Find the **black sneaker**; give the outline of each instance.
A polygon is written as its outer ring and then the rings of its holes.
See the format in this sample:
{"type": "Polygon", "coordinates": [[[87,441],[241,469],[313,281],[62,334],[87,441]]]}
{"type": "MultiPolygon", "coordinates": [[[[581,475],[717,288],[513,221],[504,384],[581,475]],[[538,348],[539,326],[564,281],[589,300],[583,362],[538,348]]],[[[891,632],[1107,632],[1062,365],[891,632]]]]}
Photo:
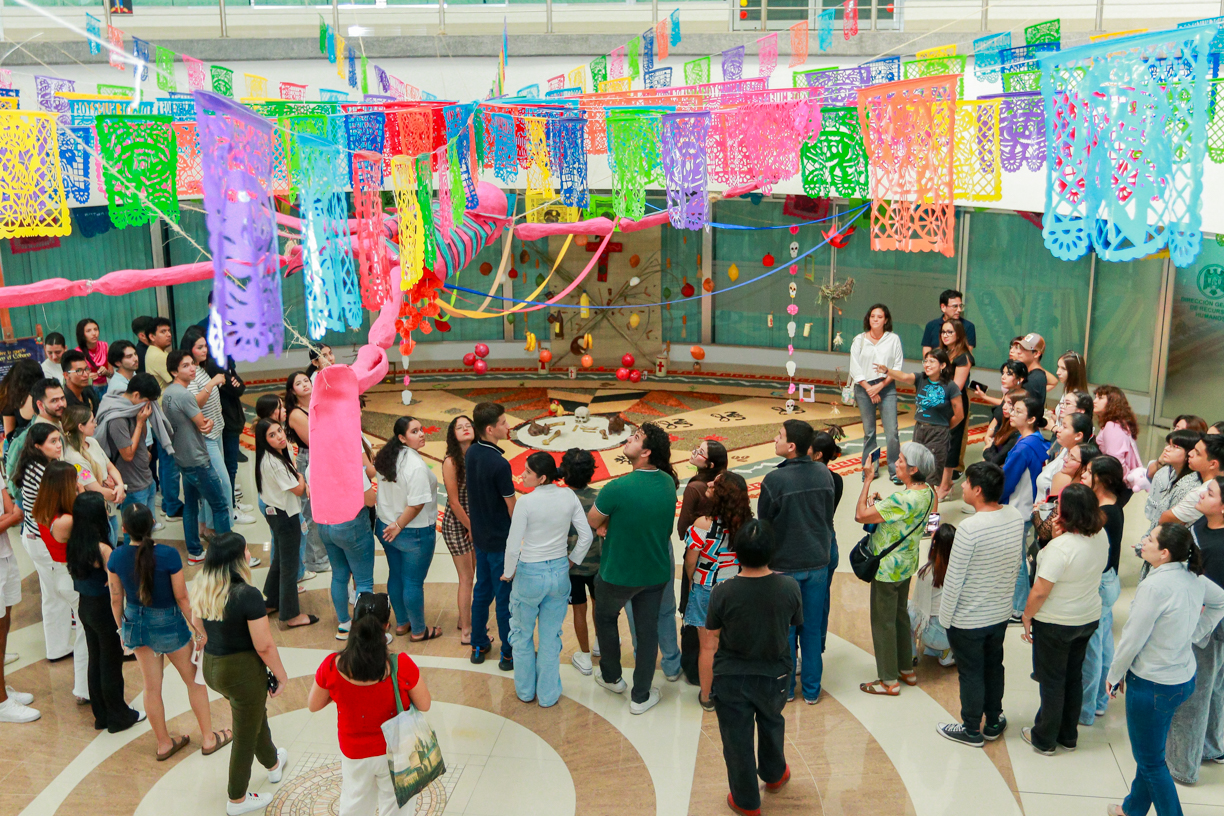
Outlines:
{"type": "Polygon", "coordinates": [[[969,732],[961,723],[940,723],[936,728],[940,735],[949,740],[972,747],[982,747],[985,741],[982,734],[969,732]]]}
{"type": "Polygon", "coordinates": [[[183,515],[183,511],[180,509],[179,511],[172,513],[164,513],[165,517],[169,519],[181,519],[183,515]]]}
{"type": "Polygon", "coordinates": [[[479,648],[473,647],[470,662],[477,665],[482,664],[485,660],[485,655],[491,650],[491,644],[479,648]]]}
{"type": "Polygon", "coordinates": [[[1021,625],[1023,622],[1023,616],[1013,614],[1009,619],[1008,622],[1009,625],[1021,625]]]}
{"type": "Polygon", "coordinates": [[[988,724],[982,729],[982,735],[985,740],[989,741],[993,741],[999,738],[1003,734],[1007,727],[1007,721],[1005,716],[1000,715],[998,723],[992,726],[988,724]]]}
{"type": "Polygon", "coordinates": [[[498,665],[499,670],[506,672],[511,672],[514,668],[513,658],[502,655],[500,658],[498,665]]]}
{"type": "Polygon", "coordinates": [[[244,463],[250,460],[248,458],[243,452],[239,451],[237,457],[237,461],[240,463],[244,463]]]}
{"type": "Polygon", "coordinates": [[[1061,742],[1057,742],[1058,747],[1068,752],[1074,752],[1078,746],[1074,744],[1068,745],[1061,742]]]}

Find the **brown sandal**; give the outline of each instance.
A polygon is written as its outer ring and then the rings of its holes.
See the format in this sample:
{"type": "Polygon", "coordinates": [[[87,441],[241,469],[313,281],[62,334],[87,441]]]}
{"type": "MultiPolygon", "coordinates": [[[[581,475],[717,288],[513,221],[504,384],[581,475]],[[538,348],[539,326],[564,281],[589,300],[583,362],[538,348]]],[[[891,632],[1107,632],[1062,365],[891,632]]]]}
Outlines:
{"type": "Polygon", "coordinates": [[[223,729],[219,732],[214,730],[213,735],[215,739],[215,743],[212,749],[202,749],[201,754],[204,756],[208,756],[220,750],[233,741],[233,734],[232,729],[223,729]],[[222,737],[223,734],[227,736],[222,737]]]}
{"type": "Polygon", "coordinates": [[[900,692],[900,684],[895,685],[890,687],[881,680],[877,680],[870,683],[861,683],[859,687],[862,692],[874,695],[891,696],[898,696],[900,692]]]}
{"type": "Polygon", "coordinates": [[[158,762],[163,762],[169,759],[190,743],[190,735],[183,735],[180,739],[172,741],[172,748],[164,754],[159,752],[156,757],[158,762]]]}

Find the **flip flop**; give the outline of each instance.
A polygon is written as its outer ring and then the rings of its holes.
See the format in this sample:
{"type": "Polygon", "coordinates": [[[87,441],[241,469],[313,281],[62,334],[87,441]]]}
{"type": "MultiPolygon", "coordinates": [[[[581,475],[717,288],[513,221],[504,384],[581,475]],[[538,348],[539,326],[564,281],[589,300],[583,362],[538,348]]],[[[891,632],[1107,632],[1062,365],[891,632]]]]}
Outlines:
{"type": "Polygon", "coordinates": [[[213,749],[201,749],[202,756],[208,756],[220,750],[227,745],[233,740],[233,734],[232,729],[223,729],[220,732],[214,731],[215,743],[213,749]],[[223,739],[222,734],[227,734],[223,739]]]}
{"type": "Polygon", "coordinates": [[[308,615],[308,622],[300,624],[286,625],[286,628],[300,628],[313,625],[318,623],[320,619],[314,615],[308,615]]]}
{"type": "Polygon", "coordinates": [[[461,645],[471,645],[471,636],[470,632],[465,635],[461,635],[460,641],[461,645]]]}
{"type": "Polygon", "coordinates": [[[172,741],[172,748],[165,754],[158,753],[156,757],[158,762],[163,762],[167,760],[177,753],[190,742],[190,735],[183,735],[180,739],[172,741]]]}
{"type": "Polygon", "coordinates": [[[418,643],[437,638],[443,636],[440,627],[435,626],[428,629],[422,637],[410,636],[410,642],[418,643]]]}
{"type": "Polygon", "coordinates": [[[874,695],[891,696],[898,696],[900,692],[900,688],[899,684],[892,687],[887,686],[881,680],[877,680],[870,683],[861,683],[859,687],[862,692],[874,695]]]}
{"type": "Polygon", "coordinates": [[[402,636],[411,632],[411,624],[404,624],[404,625],[396,627],[395,632],[395,636],[402,636]]]}

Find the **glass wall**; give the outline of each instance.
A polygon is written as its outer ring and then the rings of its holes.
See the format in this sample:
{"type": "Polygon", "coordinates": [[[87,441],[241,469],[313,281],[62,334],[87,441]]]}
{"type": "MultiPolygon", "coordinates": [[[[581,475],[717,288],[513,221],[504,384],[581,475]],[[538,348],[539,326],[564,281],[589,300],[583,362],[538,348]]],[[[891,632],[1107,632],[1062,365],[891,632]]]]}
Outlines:
{"type": "Polygon", "coordinates": [[[1210,423],[1220,417],[1220,395],[1224,390],[1224,313],[1224,248],[1204,236],[1201,253],[1191,266],[1176,270],[1174,278],[1167,372],[1162,413],[1166,418],[1189,412],[1206,417],[1210,423]]]}
{"type": "MultiPolygon", "coordinates": [[[[994,367],[1006,360],[1011,339],[1033,331],[1041,334],[1047,344],[1042,366],[1052,373],[1058,356],[1071,349],[1084,353],[1091,259],[1088,255],[1077,261],[1067,262],[1055,258],[1045,246],[1040,228],[1013,212],[974,212],[971,216],[965,287],[966,303],[965,316],[975,324],[978,344],[974,352],[979,365],[994,367]]],[[[1102,381],[1090,370],[1090,376],[1095,383],[1102,381]]],[[[936,301],[931,304],[932,316],[936,315],[936,301]]]]}
{"type": "Polygon", "coordinates": [[[1160,290],[1166,260],[1156,257],[1124,263],[1112,263],[1096,259],[1087,362],[1091,381],[1097,384],[1109,383],[1130,391],[1147,392],[1150,387],[1152,360],[1155,350],[1154,331],[1160,306],[1160,290]]]}
{"type": "MultiPolygon", "coordinates": [[[[714,256],[712,264],[714,284],[714,342],[727,345],[742,345],[784,348],[791,342],[787,330],[790,283],[797,285],[798,293],[794,301],[800,310],[794,319],[798,326],[793,342],[796,349],[828,350],[828,307],[817,303],[820,286],[828,283],[832,250],[826,245],[788,269],[774,272],[756,283],[750,283],[791,260],[790,247],[796,242],[801,253],[823,242],[820,229],[829,229],[828,223],[800,227],[794,236],[788,229],[762,230],[740,230],[717,228],[713,230],[714,256]],[[737,268],[737,280],[731,281],[731,265],[737,268]],[[763,264],[767,254],[774,258],[771,267],[763,264]]],[[[718,223],[756,227],[793,223],[803,220],[784,215],[782,201],[740,199],[717,201],[712,212],[718,223]]],[[[700,277],[695,271],[688,280],[700,287],[700,277]]],[[[689,338],[700,339],[700,331],[693,332],[690,318],[689,338]]],[[[688,241],[700,240],[700,235],[695,233],[688,241]]]]}
{"type": "MultiPolygon", "coordinates": [[[[837,283],[854,278],[853,296],[838,304],[843,314],[835,313],[834,327],[843,342],[840,350],[848,352],[854,337],[863,331],[863,318],[871,305],[884,302],[889,308],[894,331],[900,337],[906,358],[921,359],[922,337],[927,321],[939,316],[938,296],[943,290],[956,287],[958,259],[931,252],[873,251],[870,246],[870,226],[865,216],[856,222],[857,230],[848,240],[846,248],[836,250],[835,273],[837,283]]],[[[958,249],[962,220],[958,212],[954,242],[958,249]]]]}

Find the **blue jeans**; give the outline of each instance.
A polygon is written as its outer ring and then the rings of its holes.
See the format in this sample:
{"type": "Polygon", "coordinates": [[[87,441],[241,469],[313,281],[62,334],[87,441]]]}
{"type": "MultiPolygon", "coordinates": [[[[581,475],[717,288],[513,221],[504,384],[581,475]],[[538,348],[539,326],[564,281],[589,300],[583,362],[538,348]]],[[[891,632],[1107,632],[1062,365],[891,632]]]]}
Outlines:
{"type": "Polygon", "coordinates": [[[230,532],[232,525],[227,499],[220,479],[211,465],[179,468],[183,483],[183,523],[185,543],[190,555],[200,555],[204,552],[199,539],[198,523],[199,519],[199,506],[202,499],[212,507],[214,518],[214,531],[219,534],[230,532]]]}
{"type": "Polygon", "coordinates": [[[1013,598],[1013,616],[1021,617],[1027,604],[1030,588],[1027,556],[1029,537],[1033,527],[1031,521],[1025,520],[1023,530],[1023,544],[1020,557],[1020,570],[1017,577],[1013,598]]]}
{"type": "Polygon", "coordinates": [[[1127,727],[1133,755],[1137,765],[1136,776],[1122,807],[1127,816],[1145,816],[1154,804],[1158,816],[1181,816],[1182,810],[1174,782],[1166,763],[1165,747],[1173,716],[1179,706],[1192,695],[1195,685],[1195,678],[1178,685],[1164,685],[1145,680],[1128,671],[1125,692],[1127,727]]]}
{"type": "Polygon", "coordinates": [[[476,578],[473,590],[471,646],[475,649],[484,649],[492,645],[488,630],[489,604],[496,600],[496,618],[502,657],[512,658],[513,651],[509,638],[510,619],[509,604],[512,584],[501,580],[504,568],[504,552],[489,552],[476,548],[474,552],[476,564],[476,578]]]}
{"type": "Polygon", "coordinates": [[[518,564],[510,595],[510,640],[513,648],[515,691],[520,700],[528,702],[537,697],[540,707],[550,707],[558,702],[561,692],[559,661],[562,648],[562,627],[566,614],[570,589],[568,558],[563,556],[552,560],[518,564]],[[537,655],[533,638],[538,620],[539,650],[537,655]]]}
{"type": "MultiPolygon", "coordinates": [[[[673,579],[669,578],[663,589],[658,616],[658,649],[661,656],[661,666],[665,675],[669,677],[674,677],[681,672],[681,657],[676,619],[677,615],[677,607],[673,579]]],[[[636,632],[631,604],[626,604],[625,611],[631,634],[631,641],[636,654],[637,647],[636,632]]]]}
{"type": "MultiPolygon", "coordinates": [[[[232,483],[225,465],[224,457],[220,438],[216,439],[205,437],[205,445],[210,457],[212,468],[218,477],[222,487],[222,493],[226,500],[227,512],[232,515],[232,483]]],[[[207,529],[215,529],[215,525],[212,508],[205,504],[202,511],[205,525],[207,529]]]]}
{"type": "Polygon", "coordinates": [[[173,455],[167,452],[156,440],[154,444],[158,467],[158,479],[163,498],[162,511],[168,515],[174,515],[182,512],[185,504],[180,500],[179,483],[179,469],[173,455]]]}
{"type": "MultiPolygon", "coordinates": [[[[413,635],[422,636],[427,630],[425,618],[423,585],[433,557],[436,543],[436,533],[433,523],[423,527],[406,527],[389,543],[382,538],[382,533],[389,526],[377,519],[375,530],[386,554],[389,572],[387,587],[398,626],[410,623],[413,635]]],[[[335,585],[333,581],[333,603],[335,596],[335,585]]]]}
{"type": "Polygon", "coordinates": [[[346,523],[319,526],[320,536],[326,548],[332,568],[330,591],[338,622],[342,624],[350,621],[348,597],[348,585],[351,576],[354,581],[357,593],[373,592],[374,580],[373,576],[375,551],[373,533],[370,526],[370,517],[366,508],[362,507],[354,519],[346,523]]]}
{"type": "Polygon", "coordinates": [[[871,453],[879,447],[876,437],[877,429],[876,419],[877,409],[885,431],[887,454],[887,465],[890,476],[895,476],[896,463],[900,452],[900,446],[898,424],[898,398],[895,384],[890,384],[880,391],[880,404],[873,403],[864,388],[856,383],[854,389],[856,404],[859,411],[864,433],[862,455],[862,461],[866,463],[871,453]]]}
{"type": "MultiPolygon", "coordinates": [[[[151,513],[154,509],[154,499],[156,487],[154,483],[150,483],[145,489],[132,491],[127,494],[120,506],[120,516],[127,507],[137,504],[141,504],[150,509],[151,513]]],[[[123,542],[125,545],[130,543],[130,537],[127,533],[123,533],[123,542]]]]}
{"type": "Polygon", "coordinates": [[[1112,609],[1120,594],[1120,581],[1116,570],[1110,569],[1102,574],[1099,591],[1102,602],[1102,612],[1099,625],[1088,644],[1082,671],[1083,699],[1079,722],[1090,726],[1095,722],[1096,711],[1105,711],[1109,701],[1106,678],[1114,656],[1113,617],[1112,609]]]}
{"type": "MultiPolygon", "coordinates": [[[[815,700],[819,697],[823,671],[823,644],[825,637],[822,633],[827,631],[828,585],[829,572],[827,568],[786,573],[799,584],[803,606],[803,626],[790,628],[791,655],[793,666],[797,658],[796,650],[802,654],[802,667],[800,675],[804,700],[815,700]]],[[[794,694],[796,678],[793,667],[787,682],[787,698],[794,694]]]]}

